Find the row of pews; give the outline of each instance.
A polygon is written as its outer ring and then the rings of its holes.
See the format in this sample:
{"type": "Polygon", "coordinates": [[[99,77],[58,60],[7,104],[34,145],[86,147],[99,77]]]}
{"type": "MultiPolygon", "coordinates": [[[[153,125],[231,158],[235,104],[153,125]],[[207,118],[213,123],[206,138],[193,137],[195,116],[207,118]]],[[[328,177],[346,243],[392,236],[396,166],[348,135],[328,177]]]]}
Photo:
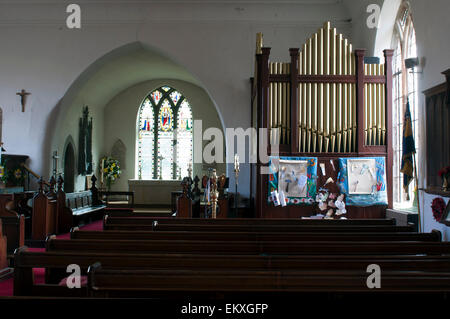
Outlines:
{"type": "Polygon", "coordinates": [[[88,220],[95,214],[102,216],[105,207],[99,198],[98,191],[95,184],[96,180],[95,176],[92,177],[92,185],[90,190],[81,192],[71,193],[65,193],[63,189],[63,179],[60,175],[57,181],[53,176],[49,182],[49,191],[44,190],[45,183],[42,178],[38,181],[39,187],[38,191],[33,198],[31,239],[35,241],[43,241],[48,235],[53,234],[67,233],[74,225],[78,225],[81,221],[88,220]]]}
{"type": "Polygon", "coordinates": [[[33,252],[24,247],[17,250],[14,257],[14,296],[122,297],[176,298],[180,297],[221,298],[245,296],[297,296],[314,292],[338,294],[354,293],[367,294],[436,293],[444,295],[450,291],[450,243],[442,242],[440,232],[420,233],[413,232],[413,226],[397,226],[393,220],[320,220],[278,219],[195,219],[152,217],[128,211],[114,210],[104,218],[103,231],[83,231],[73,227],[70,240],[57,239],[53,235],[46,239],[46,252],[33,252]],[[369,275],[366,268],[374,263],[381,268],[381,288],[369,289],[367,283],[369,275]],[[66,267],[73,264],[79,265],[82,275],[80,288],[69,289],[66,284],[70,277],[66,267]],[[35,284],[33,274],[33,268],[45,268],[45,284],[35,284]]]}
{"type": "Polygon", "coordinates": [[[4,234],[7,238],[7,254],[12,255],[16,249],[22,246],[27,242],[32,245],[40,246],[45,240],[48,235],[65,233],[69,232],[72,227],[81,223],[85,223],[93,219],[101,219],[104,214],[104,210],[106,207],[99,198],[97,189],[94,182],[90,190],[73,193],[65,193],[63,189],[63,180],[61,176],[56,180],[53,176],[47,183],[41,178],[38,183],[39,187],[37,192],[29,192],[9,194],[0,194],[0,219],[3,225],[3,230],[4,234]]]}

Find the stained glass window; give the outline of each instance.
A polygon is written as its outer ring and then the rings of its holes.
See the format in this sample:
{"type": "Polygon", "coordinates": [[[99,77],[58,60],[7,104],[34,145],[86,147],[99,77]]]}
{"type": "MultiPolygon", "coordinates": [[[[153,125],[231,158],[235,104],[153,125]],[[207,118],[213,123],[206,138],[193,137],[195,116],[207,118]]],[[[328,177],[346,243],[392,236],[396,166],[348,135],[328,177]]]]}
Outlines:
{"type": "Polygon", "coordinates": [[[181,106],[178,111],[178,119],[177,128],[176,135],[177,133],[176,143],[177,147],[176,150],[178,167],[177,174],[177,178],[188,176],[188,169],[193,155],[192,152],[193,147],[192,142],[193,139],[192,134],[192,118],[191,109],[189,104],[185,99],[181,104],[181,106]]]}
{"type": "Polygon", "coordinates": [[[146,98],[143,103],[139,111],[138,148],[138,175],[139,179],[149,179],[153,178],[153,168],[154,146],[154,113],[153,106],[149,98],[146,98]]]}
{"type": "MultiPolygon", "coordinates": [[[[415,142],[416,154],[416,158],[420,158],[420,154],[422,151],[418,127],[419,117],[418,74],[414,69],[411,70],[406,68],[405,59],[417,57],[417,52],[415,32],[410,7],[408,2],[404,1],[401,5],[398,14],[394,30],[393,43],[393,47],[395,48],[393,62],[393,105],[392,109],[393,123],[393,148],[394,152],[393,179],[393,186],[394,208],[400,209],[417,210],[414,201],[414,196],[407,197],[403,187],[403,173],[400,172],[403,151],[402,147],[404,114],[406,106],[406,103],[409,99],[413,133],[415,142]]],[[[409,194],[413,195],[416,188],[415,178],[409,185],[409,194]]]]}
{"type": "Polygon", "coordinates": [[[162,86],[148,95],[144,100],[139,110],[138,117],[138,150],[137,163],[138,169],[137,178],[142,179],[160,179],[167,180],[180,179],[188,175],[188,167],[192,165],[193,151],[193,139],[192,128],[193,124],[191,106],[184,96],[178,91],[168,86],[162,86]]]}

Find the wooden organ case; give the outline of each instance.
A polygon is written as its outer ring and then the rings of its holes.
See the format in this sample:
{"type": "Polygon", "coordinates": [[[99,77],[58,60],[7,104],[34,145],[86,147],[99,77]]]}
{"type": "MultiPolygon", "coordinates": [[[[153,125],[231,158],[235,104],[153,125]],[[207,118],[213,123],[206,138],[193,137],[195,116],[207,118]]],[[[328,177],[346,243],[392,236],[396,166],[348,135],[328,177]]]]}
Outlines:
{"type": "MultiPolygon", "coordinates": [[[[256,129],[267,128],[267,136],[261,136],[259,130],[253,150],[260,154],[260,148],[267,144],[267,155],[273,155],[271,151],[273,145],[278,144],[280,156],[308,156],[317,157],[319,163],[325,164],[327,176],[318,175],[317,184],[319,188],[331,176],[336,182],[338,173],[338,159],[348,157],[368,157],[373,156],[385,158],[388,207],[392,208],[392,169],[393,158],[391,129],[392,123],[391,107],[392,101],[392,62],[393,50],[384,50],[384,64],[365,64],[365,50],[361,49],[354,50],[348,40],[331,27],[330,22],[326,22],[323,27],[304,44],[301,49],[293,48],[289,49],[291,61],[287,63],[270,62],[270,48],[262,46],[262,35],[258,34],[254,77],[252,83],[252,124],[256,129]],[[266,139],[266,143],[261,142],[262,137],[266,139]]],[[[252,164],[251,177],[251,193],[256,217],[265,218],[296,218],[313,214],[314,205],[276,207],[268,202],[268,176],[261,173],[261,168],[268,163],[262,163],[259,155],[256,163],[252,164]]],[[[386,205],[365,207],[347,206],[347,218],[384,218],[386,205]]]]}

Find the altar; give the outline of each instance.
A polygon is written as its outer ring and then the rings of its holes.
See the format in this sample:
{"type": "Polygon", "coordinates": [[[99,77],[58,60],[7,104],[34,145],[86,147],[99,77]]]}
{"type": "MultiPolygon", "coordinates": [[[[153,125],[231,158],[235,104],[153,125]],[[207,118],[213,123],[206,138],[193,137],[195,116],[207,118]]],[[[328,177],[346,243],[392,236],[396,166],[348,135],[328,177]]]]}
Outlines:
{"type": "Polygon", "coordinates": [[[149,180],[129,179],[128,182],[128,187],[130,192],[134,192],[135,205],[154,205],[171,206],[171,193],[180,190],[181,186],[181,180],[149,180]]]}

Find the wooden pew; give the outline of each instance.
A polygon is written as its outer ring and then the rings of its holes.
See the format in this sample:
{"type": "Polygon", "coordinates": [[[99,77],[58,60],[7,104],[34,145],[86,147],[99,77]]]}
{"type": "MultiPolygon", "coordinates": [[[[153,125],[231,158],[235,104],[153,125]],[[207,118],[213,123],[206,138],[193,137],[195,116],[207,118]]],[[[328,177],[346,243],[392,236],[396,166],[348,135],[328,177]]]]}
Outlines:
{"type": "Polygon", "coordinates": [[[105,216],[105,220],[109,219],[115,221],[112,223],[133,224],[152,223],[148,220],[156,221],[160,224],[181,224],[230,225],[381,225],[395,225],[396,223],[395,219],[348,219],[344,220],[336,219],[323,220],[311,219],[303,219],[285,218],[281,219],[259,218],[234,218],[220,219],[198,218],[190,218],[156,217],[150,213],[135,213],[127,211],[115,210],[111,210],[105,216]]]}
{"type": "MultiPolygon", "coordinates": [[[[93,198],[92,193],[89,189],[89,191],[78,192],[74,193],[66,193],[66,205],[67,215],[72,217],[73,223],[69,225],[65,223],[64,228],[65,230],[70,229],[73,225],[77,225],[83,221],[87,221],[94,218],[99,219],[103,216],[104,210],[107,205],[99,204],[95,204],[93,198]]],[[[71,217],[66,216],[67,220],[71,217]]]]}
{"type": "Polygon", "coordinates": [[[95,185],[96,180],[95,176],[91,177],[92,185],[90,190],[86,191],[70,193],[65,193],[63,190],[63,179],[60,175],[57,182],[57,191],[55,196],[57,201],[57,233],[67,233],[74,225],[78,225],[79,223],[94,219],[101,218],[105,211],[106,206],[99,198],[99,193],[95,185]]]}
{"type": "MultiPolygon", "coordinates": [[[[119,253],[74,251],[70,252],[30,252],[25,246],[15,252],[14,295],[18,296],[43,295],[71,295],[67,288],[55,286],[67,275],[66,270],[67,266],[74,263],[80,266],[84,275],[89,266],[96,262],[101,262],[104,268],[111,269],[165,269],[184,270],[188,269],[257,270],[354,270],[358,271],[366,269],[369,264],[376,263],[384,270],[424,271],[433,272],[446,272],[450,266],[450,256],[314,256],[310,255],[302,256],[275,256],[253,255],[204,255],[182,254],[152,254],[140,253],[136,254],[123,252],[119,253]],[[46,285],[35,285],[32,274],[32,268],[46,268],[46,285]]],[[[80,295],[78,289],[73,289],[74,296],[80,295]]]]}
{"type": "Polygon", "coordinates": [[[63,185],[64,181],[62,177],[63,176],[59,176],[57,182],[57,190],[56,194],[57,206],[57,233],[66,233],[70,230],[73,225],[73,214],[71,209],[67,206],[66,202],[67,198],[66,199],[66,194],[63,189],[63,185]]]}
{"type": "Polygon", "coordinates": [[[188,187],[190,187],[188,178],[184,178],[181,184],[183,188],[182,194],[176,198],[176,217],[179,218],[192,218],[192,207],[193,205],[192,200],[189,196],[188,191],[188,187]]]}
{"type": "Polygon", "coordinates": [[[3,270],[8,267],[7,256],[7,238],[3,233],[2,221],[0,219],[0,274],[3,273],[3,270]]]}
{"type": "Polygon", "coordinates": [[[71,239],[107,239],[114,240],[118,239],[141,240],[202,240],[225,241],[233,240],[242,241],[384,241],[420,241],[437,242],[441,241],[441,234],[438,230],[430,233],[396,233],[392,232],[382,233],[366,233],[360,232],[354,233],[332,232],[326,232],[322,233],[312,232],[299,233],[295,232],[196,232],[189,232],[181,231],[177,232],[153,231],[90,231],[79,231],[77,227],[71,230],[71,239]]]}
{"type": "Polygon", "coordinates": [[[52,235],[46,242],[46,251],[68,251],[133,252],[160,253],[217,254],[252,255],[256,254],[315,255],[395,255],[428,254],[433,255],[450,254],[450,242],[416,242],[412,241],[404,242],[370,241],[362,242],[334,241],[330,242],[325,241],[231,241],[177,240],[154,240],[150,241],[136,240],[98,240],[86,239],[64,240],[56,239],[52,235]]]}
{"type": "Polygon", "coordinates": [[[189,231],[224,232],[284,232],[333,232],[414,232],[414,226],[395,226],[389,225],[385,226],[363,225],[329,225],[325,224],[319,225],[204,225],[192,224],[188,225],[178,224],[162,224],[156,223],[150,224],[146,224],[146,222],[133,224],[114,223],[111,219],[107,219],[104,225],[104,230],[116,230],[167,231],[189,231]]]}
{"type": "Polygon", "coordinates": [[[25,239],[25,216],[16,212],[16,203],[17,197],[13,194],[2,194],[0,197],[0,219],[3,225],[3,231],[4,235],[8,238],[7,244],[7,253],[12,254],[16,248],[24,245],[25,239]]]}
{"type": "Polygon", "coordinates": [[[366,284],[368,272],[362,271],[333,270],[329,271],[312,270],[308,271],[249,271],[241,270],[237,271],[209,270],[121,270],[103,269],[99,262],[89,268],[88,281],[90,297],[133,297],[152,296],[177,297],[191,295],[207,297],[219,292],[221,298],[244,296],[250,293],[270,294],[276,292],[288,293],[292,294],[318,292],[345,292],[374,294],[387,293],[450,292],[450,273],[383,271],[383,283],[379,289],[369,289],[366,284]]]}
{"type": "Polygon", "coordinates": [[[32,240],[40,241],[44,240],[50,234],[56,233],[57,227],[57,202],[55,198],[49,198],[44,192],[44,182],[41,177],[39,180],[39,189],[33,198],[32,219],[32,232],[31,236],[32,240]]]}

